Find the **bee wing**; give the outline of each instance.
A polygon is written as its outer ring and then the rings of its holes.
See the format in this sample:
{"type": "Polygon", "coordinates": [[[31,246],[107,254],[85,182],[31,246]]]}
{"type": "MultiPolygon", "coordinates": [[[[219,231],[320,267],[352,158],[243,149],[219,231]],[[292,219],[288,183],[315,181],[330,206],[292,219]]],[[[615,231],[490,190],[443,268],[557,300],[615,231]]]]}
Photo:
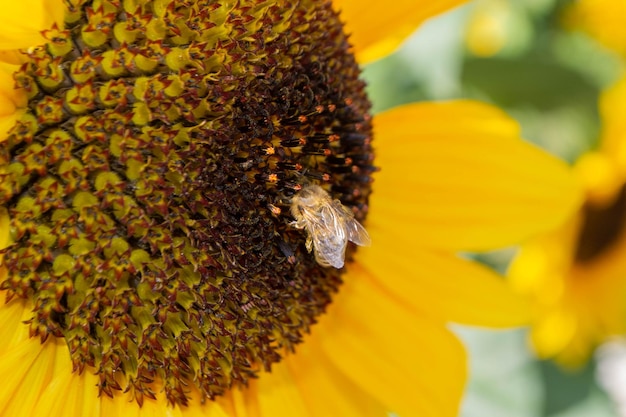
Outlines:
{"type": "Polygon", "coordinates": [[[316,260],[321,266],[332,266],[336,268],[343,268],[345,254],[348,238],[345,228],[345,222],[341,212],[331,205],[321,207],[316,220],[310,223],[310,231],[314,245],[314,252],[316,260]]]}
{"type": "Polygon", "coordinates": [[[343,267],[345,263],[345,246],[342,252],[327,251],[325,247],[320,249],[316,245],[314,251],[315,258],[318,264],[324,267],[333,267],[339,269],[343,267]]]}
{"type": "Polygon", "coordinates": [[[371,238],[366,230],[356,219],[352,218],[346,225],[347,237],[350,241],[358,245],[363,246],[371,246],[371,238]]]}
{"type": "Polygon", "coordinates": [[[336,199],[334,206],[341,211],[343,218],[343,226],[347,235],[348,240],[360,246],[371,246],[371,239],[365,228],[355,219],[352,211],[348,208],[344,206],[336,199]]]}

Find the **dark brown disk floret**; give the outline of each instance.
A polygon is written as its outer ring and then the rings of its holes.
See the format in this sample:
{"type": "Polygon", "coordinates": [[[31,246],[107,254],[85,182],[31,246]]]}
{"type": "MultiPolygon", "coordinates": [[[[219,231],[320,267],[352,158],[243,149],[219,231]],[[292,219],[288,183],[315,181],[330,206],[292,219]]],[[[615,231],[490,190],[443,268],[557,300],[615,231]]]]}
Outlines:
{"type": "Polygon", "coordinates": [[[76,372],[92,366],[100,378],[100,390],[111,396],[115,390],[128,390],[140,404],[145,396],[153,397],[158,383],[171,403],[187,404],[189,385],[194,385],[209,399],[237,384],[244,384],[261,369],[269,370],[285,350],[293,350],[330,301],[341,282],[340,271],[319,266],[305,248],[305,233],[289,226],[289,198],[306,183],[320,184],[352,210],[361,222],[366,215],[373,165],[369,103],[340,21],[328,1],[277,2],[273,1],[111,0],[91,1],[69,0],[64,29],[46,31],[48,44],[25,51],[28,60],[15,75],[16,85],[28,92],[29,107],[0,148],[0,201],[10,216],[12,245],[3,252],[8,275],[1,285],[9,300],[23,298],[35,305],[29,331],[43,341],[51,337],[65,337],[76,372]]]}

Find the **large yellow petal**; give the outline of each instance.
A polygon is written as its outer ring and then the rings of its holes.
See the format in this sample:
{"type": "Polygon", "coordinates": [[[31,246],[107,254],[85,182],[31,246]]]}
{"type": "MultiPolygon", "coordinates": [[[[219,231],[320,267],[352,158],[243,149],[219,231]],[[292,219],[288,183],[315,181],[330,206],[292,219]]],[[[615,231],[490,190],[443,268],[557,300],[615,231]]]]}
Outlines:
{"type": "Polygon", "coordinates": [[[369,222],[368,229],[375,246],[359,249],[356,260],[371,272],[382,292],[415,311],[422,312],[442,322],[454,322],[463,324],[493,327],[508,327],[528,324],[530,320],[530,311],[527,303],[506,284],[505,280],[490,269],[477,263],[462,259],[450,254],[414,248],[410,236],[393,236],[375,223],[369,222]]]}
{"type": "Polygon", "coordinates": [[[258,408],[262,417],[271,416],[308,416],[307,408],[295,383],[294,377],[286,366],[275,366],[270,374],[263,374],[258,380],[251,382],[257,386],[256,390],[258,398],[258,408]]]}
{"type": "MultiPolygon", "coordinates": [[[[40,417],[52,417],[62,415],[66,416],[97,417],[101,415],[100,400],[96,386],[97,378],[92,373],[88,372],[80,376],[72,372],[72,366],[66,347],[61,340],[51,341],[43,349],[54,351],[54,362],[42,363],[41,366],[53,369],[50,382],[48,382],[45,389],[34,402],[34,409],[32,415],[40,417]]],[[[53,360],[50,355],[47,360],[53,360]]]]}
{"type": "Polygon", "coordinates": [[[426,103],[406,105],[376,116],[375,127],[377,158],[376,163],[382,169],[375,179],[371,215],[372,221],[393,235],[408,235],[417,246],[465,250],[482,250],[514,244],[560,223],[579,205],[581,193],[572,173],[564,163],[519,138],[520,132],[517,124],[496,108],[469,100],[441,103],[426,103]]]}
{"type": "Polygon", "coordinates": [[[331,362],[365,392],[376,399],[391,411],[403,417],[456,417],[466,377],[465,352],[459,341],[441,323],[414,313],[386,295],[376,284],[376,280],[358,264],[352,264],[343,286],[334,303],[330,306],[328,314],[321,319],[310,342],[319,344],[331,362]]]}
{"type": "MultiPolygon", "coordinates": [[[[320,351],[319,347],[307,339],[297,347],[296,354],[289,355],[279,366],[287,366],[294,377],[294,381],[311,416],[322,417],[331,416],[354,417],[384,417],[388,414],[381,404],[361,389],[342,372],[334,366],[328,358],[320,351]]],[[[315,338],[316,328],[314,328],[311,338],[315,338]]]]}
{"type": "Polygon", "coordinates": [[[55,23],[60,29],[63,25],[64,6],[62,0],[23,0],[12,2],[5,1],[0,8],[0,27],[2,27],[2,31],[0,31],[0,50],[10,50],[26,48],[42,44],[46,42],[41,32],[52,28],[55,23]]]}
{"type": "Polygon", "coordinates": [[[21,301],[15,300],[7,304],[3,304],[6,295],[3,290],[0,294],[0,355],[4,354],[4,352],[29,339],[29,328],[23,323],[32,318],[32,305],[21,301]]]}
{"type": "Polygon", "coordinates": [[[0,371],[3,375],[2,388],[0,392],[0,415],[25,416],[30,416],[37,397],[42,393],[50,379],[54,362],[54,349],[42,349],[38,342],[27,339],[7,349],[3,349],[0,359],[0,371]],[[49,366],[42,366],[42,364],[49,364],[49,366]]]}
{"type": "Polygon", "coordinates": [[[345,23],[347,33],[351,34],[350,41],[354,46],[357,59],[362,64],[378,59],[392,52],[422,23],[427,19],[468,1],[466,0],[399,0],[383,4],[376,2],[366,2],[355,0],[333,0],[337,10],[341,12],[341,18],[345,23]]]}
{"type": "Polygon", "coordinates": [[[258,387],[253,380],[246,389],[234,389],[226,396],[230,407],[229,410],[230,415],[238,417],[262,417],[258,401],[258,387]]]}

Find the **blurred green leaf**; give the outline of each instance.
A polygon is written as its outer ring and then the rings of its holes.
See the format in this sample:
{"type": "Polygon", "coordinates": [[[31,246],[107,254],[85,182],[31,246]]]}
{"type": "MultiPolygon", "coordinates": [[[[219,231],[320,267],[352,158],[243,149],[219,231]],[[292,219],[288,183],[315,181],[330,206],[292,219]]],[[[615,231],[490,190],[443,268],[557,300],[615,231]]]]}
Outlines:
{"type": "Polygon", "coordinates": [[[411,73],[408,63],[400,58],[396,55],[391,56],[368,65],[364,68],[362,76],[368,84],[367,91],[369,96],[372,100],[373,107],[372,111],[375,114],[395,106],[408,103],[425,100],[427,98],[419,81],[413,77],[407,75],[411,73]]]}
{"type": "Polygon", "coordinates": [[[597,104],[600,92],[599,86],[594,80],[540,52],[537,52],[513,59],[498,57],[486,59],[468,58],[465,62],[463,73],[463,81],[469,97],[488,100],[505,109],[522,124],[524,137],[571,163],[582,153],[594,147],[597,143],[600,121],[597,104]]]}
{"type": "Polygon", "coordinates": [[[587,397],[576,406],[559,413],[551,415],[550,417],[619,417],[619,415],[613,408],[606,397],[604,393],[594,388],[587,397]]]}
{"type": "Polygon", "coordinates": [[[550,361],[539,361],[541,376],[545,389],[545,399],[542,414],[543,417],[547,417],[577,405],[586,400],[595,385],[594,378],[595,368],[591,362],[585,367],[575,371],[573,370],[566,371],[550,361]]]}
{"type": "Polygon", "coordinates": [[[539,59],[530,55],[513,60],[505,58],[492,58],[488,59],[470,58],[466,60],[462,75],[463,82],[468,88],[477,89],[487,95],[490,99],[499,104],[507,107],[520,106],[530,106],[543,110],[563,106],[570,106],[575,103],[588,109],[589,112],[596,113],[596,106],[598,94],[598,88],[580,74],[553,61],[539,59]]]}
{"type": "Polygon", "coordinates": [[[541,406],[542,395],[541,391],[542,387],[537,382],[540,372],[536,363],[526,349],[525,332],[519,330],[499,331],[491,331],[468,327],[454,326],[453,330],[459,335],[469,350],[470,370],[470,378],[460,416],[465,417],[537,417],[541,406]]]}
{"type": "Polygon", "coordinates": [[[620,56],[617,53],[606,48],[590,37],[581,32],[557,32],[552,36],[551,48],[554,52],[554,56],[557,61],[563,65],[574,70],[588,78],[591,82],[601,88],[605,88],[617,81],[623,72],[623,63],[620,56]]]}

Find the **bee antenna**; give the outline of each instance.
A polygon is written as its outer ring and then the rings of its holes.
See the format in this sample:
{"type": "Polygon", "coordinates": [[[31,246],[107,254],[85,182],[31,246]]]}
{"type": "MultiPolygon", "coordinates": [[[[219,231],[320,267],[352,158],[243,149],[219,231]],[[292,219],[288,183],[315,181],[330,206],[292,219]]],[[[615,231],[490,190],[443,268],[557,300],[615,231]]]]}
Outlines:
{"type": "Polygon", "coordinates": [[[310,185],[311,183],[307,175],[309,171],[309,167],[305,168],[300,172],[298,172],[299,179],[298,179],[300,184],[304,187],[310,185]]]}

